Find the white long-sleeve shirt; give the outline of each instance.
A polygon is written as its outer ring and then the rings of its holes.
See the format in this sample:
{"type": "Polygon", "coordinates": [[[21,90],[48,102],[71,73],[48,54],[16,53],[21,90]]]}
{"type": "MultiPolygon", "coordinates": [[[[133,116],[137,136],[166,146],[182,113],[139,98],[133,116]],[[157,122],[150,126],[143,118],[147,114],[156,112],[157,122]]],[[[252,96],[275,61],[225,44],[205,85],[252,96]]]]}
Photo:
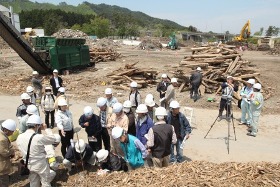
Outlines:
{"type": "Polygon", "coordinates": [[[72,113],[68,110],[67,110],[64,112],[60,110],[59,109],[57,113],[56,111],[55,118],[55,123],[56,123],[59,130],[70,131],[73,129],[73,124],[72,113]]]}

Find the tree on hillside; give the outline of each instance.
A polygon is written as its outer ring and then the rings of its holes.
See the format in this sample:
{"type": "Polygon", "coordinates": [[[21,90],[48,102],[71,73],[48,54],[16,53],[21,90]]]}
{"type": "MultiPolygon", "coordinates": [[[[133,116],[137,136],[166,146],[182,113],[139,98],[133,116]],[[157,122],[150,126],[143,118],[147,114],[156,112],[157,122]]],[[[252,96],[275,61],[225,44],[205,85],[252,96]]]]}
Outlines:
{"type": "Polygon", "coordinates": [[[264,28],[262,27],[261,26],[260,30],[254,33],[255,36],[261,36],[263,34],[264,28]]]}
{"type": "Polygon", "coordinates": [[[109,35],[110,29],[110,21],[107,19],[99,17],[96,17],[95,19],[91,21],[91,24],[93,28],[94,32],[94,34],[100,38],[107,37],[109,35]]]}
{"type": "Polygon", "coordinates": [[[198,31],[197,28],[191,25],[188,27],[188,28],[190,32],[197,32],[198,31]]]}
{"type": "Polygon", "coordinates": [[[63,28],[67,28],[67,23],[63,22],[62,20],[62,16],[59,16],[50,14],[48,18],[44,21],[44,27],[46,36],[47,35],[51,35],[56,32],[63,28]]]}
{"type": "Polygon", "coordinates": [[[267,30],[266,31],[266,36],[277,36],[279,33],[279,28],[278,28],[274,26],[269,26],[267,30]]]}

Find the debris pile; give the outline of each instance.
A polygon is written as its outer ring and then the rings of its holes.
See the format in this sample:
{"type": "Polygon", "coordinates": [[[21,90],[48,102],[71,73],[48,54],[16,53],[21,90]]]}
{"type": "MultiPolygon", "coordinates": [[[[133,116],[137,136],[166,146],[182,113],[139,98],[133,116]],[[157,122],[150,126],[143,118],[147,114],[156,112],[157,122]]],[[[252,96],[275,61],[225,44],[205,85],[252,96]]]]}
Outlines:
{"type": "Polygon", "coordinates": [[[139,44],[138,48],[144,50],[161,50],[163,47],[161,43],[160,44],[159,40],[149,39],[151,38],[145,38],[145,40],[144,38],[140,44],[139,44]]]}
{"type": "Polygon", "coordinates": [[[152,85],[156,84],[156,77],[159,72],[157,71],[148,69],[146,70],[135,67],[135,65],[139,62],[137,62],[133,64],[126,64],[124,68],[119,68],[106,76],[112,79],[111,84],[114,85],[113,88],[125,90],[129,90],[129,84],[134,81],[138,83],[138,88],[145,88],[152,85]]]}
{"type": "Polygon", "coordinates": [[[103,38],[102,39],[96,40],[92,43],[91,47],[100,48],[98,49],[103,48],[110,49],[115,50],[115,49],[120,47],[122,45],[118,42],[116,42],[111,39],[103,38]]]}
{"type": "Polygon", "coordinates": [[[242,59],[242,55],[235,50],[235,46],[226,45],[222,45],[218,47],[205,47],[191,48],[192,52],[192,55],[186,56],[184,58],[182,62],[181,60],[180,66],[182,66],[194,69],[200,66],[203,70],[203,78],[202,85],[205,86],[205,93],[215,93],[218,89],[221,83],[226,80],[226,77],[230,75],[234,77],[234,79],[241,83],[245,83],[249,78],[253,78],[262,84],[264,90],[266,94],[266,99],[271,96],[271,89],[266,88],[259,78],[260,72],[257,68],[250,64],[249,60],[242,59]]]}
{"type": "Polygon", "coordinates": [[[110,48],[91,48],[90,51],[90,57],[93,62],[97,63],[99,62],[114,61],[121,56],[121,54],[116,52],[116,51],[110,48]]]}
{"type": "Polygon", "coordinates": [[[3,59],[0,59],[0,69],[4,69],[9,67],[13,64],[12,63],[3,59]]]}
{"type": "Polygon", "coordinates": [[[57,38],[83,38],[87,39],[89,38],[87,34],[83,32],[78,30],[66,29],[62,29],[52,35],[53,36],[57,38]]]}
{"type": "Polygon", "coordinates": [[[273,55],[280,55],[280,43],[277,44],[276,45],[275,43],[274,48],[270,49],[270,51],[266,54],[273,55]]]}
{"type": "Polygon", "coordinates": [[[271,49],[269,45],[267,44],[262,44],[258,46],[257,49],[259,51],[269,51],[271,49]]]}

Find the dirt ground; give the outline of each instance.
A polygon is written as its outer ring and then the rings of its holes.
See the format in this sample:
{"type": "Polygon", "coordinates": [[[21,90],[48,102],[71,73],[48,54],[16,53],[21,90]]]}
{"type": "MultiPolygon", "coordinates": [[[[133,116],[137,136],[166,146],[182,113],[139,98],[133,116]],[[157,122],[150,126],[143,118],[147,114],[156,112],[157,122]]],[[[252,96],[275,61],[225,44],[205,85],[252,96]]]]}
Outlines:
{"type": "MultiPolygon", "coordinates": [[[[242,57],[250,61],[260,69],[261,75],[260,77],[264,85],[273,88],[274,94],[269,100],[265,101],[265,106],[262,114],[260,118],[260,126],[258,136],[254,138],[246,135],[246,127],[238,125],[241,114],[239,110],[235,107],[234,114],[237,141],[234,141],[234,135],[231,123],[230,126],[230,140],[229,144],[230,154],[227,153],[227,145],[228,123],[224,120],[215,124],[206,139],[204,137],[217,116],[218,112],[218,102],[210,103],[206,102],[207,98],[214,95],[206,95],[195,103],[189,99],[189,92],[176,93],[176,97],[182,106],[194,107],[194,116],[192,124],[194,128],[193,132],[184,149],[184,153],[187,161],[208,161],[216,163],[229,162],[249,162],[254,161],[259,162],[263,161],[276,163],[280,161],[280,136],[279,138],[280,128],[279,116],[280,108],[280,94],[277,92],[280,86],[280,57],[265,55],[261,52],[251,51],[244,51],[242,57]]],[[[85,105],[91,105],[97,112],[96,102],[97,98],[103,95],[106,87],[110,87],[110,83],[106,75],[112,71],[121,67],[128,63],[138,62],[137,67],[156,70],[160,71],[158,79],[162,73],[167,73],[171,78],[178,65],[184,55],[191,53],[186,47],[178,51],[147,51],[137,50],[126,46],[119,49],[118,52],[122,53],[123,57],[115,62],[103,62],[96,64],[97,71],[93,72],[89,70],[74,73],[63,77],[67,82],[66,87],[70,100],[71,105],[70,109],[74,116],[75,127],[77,126],[78,119],[82,112],[85,105]],[[79,93],[85,92],[89,93],[86,98],[79,97],[79,93]],[[71,89],[75,84],[81,87],[78,89],[71,89]],[[100,85],[103,81],[109,84],[104,86],[100,85]]],[[[9,118],[15,119],[16,107],[20,105],[19,90],[23,91],[30,82],[30,76],[32,69],[28,66],[18,57],[16,53],[10,53],[7,51],[0,55],[0,60],[11,61],[11,65],[7,68],[0,69],[0,79],[1,85],[17,80],[18,84],[9,85],[10,93],[7,87],[0,86],[0,100],[1,104],[0,113],[0,121],[9,118]]],[[[155,97],[155,101],[158,102],[160,96],[156,92],[156,86],[139,90],[143,100],[147,93],[152,93],[155,97]]],[[[114,90],[114,95],[122,102],[128,98],[128,92],[123,90],[114,90]]],[[[87,134],[83,131],[78,135],[85,139],[87,134]]],[[[59,147],[56,152],[60,154],[59,147]]],[[[57,128],[52,130],[57,133],[57,128]]]]}

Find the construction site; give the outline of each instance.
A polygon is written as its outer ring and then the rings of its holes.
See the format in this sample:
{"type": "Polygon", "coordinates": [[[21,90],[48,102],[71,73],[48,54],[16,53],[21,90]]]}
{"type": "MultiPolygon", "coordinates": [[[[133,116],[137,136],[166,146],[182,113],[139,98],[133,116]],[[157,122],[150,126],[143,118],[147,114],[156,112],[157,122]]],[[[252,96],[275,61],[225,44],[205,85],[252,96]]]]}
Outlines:
{"type": "MultiPolygon", "coordinates": [[[[31,83],[33,70],[38,71],[44,87],[48,86],[54,69],[58,70],[67,94],[70,99],[69,109],[73,116],[73,127],[79,127],[78,122],[85,106],[91,106],[95,114],[99,115],[99,109],[96,104],[98,98],[104,96],[105,88],[112,88],[114,95],[121,104],[129,98],[130,82],[136,82],[143,103],[147,94],[153,94],[155,103],[160,104],[160,98],[156,87],[161,81],[162,74],[167,74],[169,78],[177,78],[178,84],[175,88],[176,99],[180,104],[180,112],[190,115],[184,110],[186,106],[192,109],[190,120],[192,132],[183,149],[183,163],[171,164],[165,168],[144,167],[127,172],[111,172],[105,175],[97,175],[98,167],[86,165],[79,168],[70,176],[62,163],[63,158],[60,151],[60,144],[55,150],[59,164],[52,186],[200,186],[280,186],[280,149],[279,142],[280,124],[279,120],[280,106],[280,94],[278,90],[280,86],[280,43],[271,43],[270,39],[260,39],[258,46],[249,46],[245,49],[240,47],[240,43],[245,41],[239,37],[233,38],[234,42],[205,43],[194,41],[199,37],[194,33],[185,34],[186,38],[196,38],[192,41],[186,40],[179,45],[170,38],[142,37],[137,40],[115,40],[107,38],[93,39],[81,31],[66,29],[62,29],[51,36],[41,37],[30,37],[28,40],[17,31],[0,11],[0,100],[1,104],[0,113],[1,124],[5,119],[17,119],[15,115],[17,107],[22,103],[20,96],[31,83]],[[225,120],[214,122],[218,115],[221,95],[216,94],[221,84],[226,81],[229,75],[241,85],[245,85],[248,79],[254,79],[261,84],[264,103],[259,121],[258,133],[256,137],[246,136],[247,126],[239,125],[242,111],[238,106],[239,94],[232,100],[232,126],[225,120]],[[190,97],[191,74],[196,71],[199,66],[203,77],[199,88],[200,98],[195,102],[190,97]],[[210,133],[205,139],[205,135],[210,128],[210,133]]],[[[18,149],[15,156],[12,160],[14,172],[10,176],[10,186],[29,186],[28,176],[18,176],[18,162],[22,158],[18,149]]],[[[80,138],[87,139],[87,133],[83,128],[79,133],[80,138]]],[[[43,120],[44,114],[40,108],[40,115],[43,120]]],[[[57,126],[51,131],[58,133],[57,126]]],[[[12,142],[13,147],[17,147],[16,143],[12,142]]]]}

